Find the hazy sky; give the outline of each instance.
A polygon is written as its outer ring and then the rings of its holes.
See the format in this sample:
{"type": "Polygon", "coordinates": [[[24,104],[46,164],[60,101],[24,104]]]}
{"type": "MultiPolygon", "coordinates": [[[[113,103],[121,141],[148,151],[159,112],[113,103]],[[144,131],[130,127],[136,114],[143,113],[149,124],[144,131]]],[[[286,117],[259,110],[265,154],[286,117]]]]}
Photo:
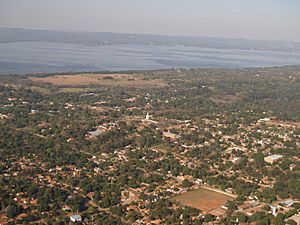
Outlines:
{"type": "Polygon", "coordinates": [[[137,33],[172,35],[210,36],[265,39],[276,40],[289,40],[300,41],[300,0],[0,0],[0,27],[17,27],[62,30],[95,31],[137,33]]]}

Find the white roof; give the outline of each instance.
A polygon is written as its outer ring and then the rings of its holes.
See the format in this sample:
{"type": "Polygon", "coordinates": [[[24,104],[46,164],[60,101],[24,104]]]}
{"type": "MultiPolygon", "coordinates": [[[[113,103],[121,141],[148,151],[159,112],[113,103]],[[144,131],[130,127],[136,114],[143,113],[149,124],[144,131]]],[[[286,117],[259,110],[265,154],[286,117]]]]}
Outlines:
{"type": "Polygon", "coordinates": [[[97,130],[88,132],[90,135],[95,136],[99,136],[102,132],[102,130],[98,129],[97,130]]]}
{"type": "Polygon", "coordinates": [[[70,216],[70,219],[76,220],[80,220],[83,218],[79,215],[78,214],[70,216]]]}
{"type": "Polygon", "coordinates": [[[279,159],[283,157],[282,155],[274,154],[275,155],[271,155],[264,158],[266,158],[274,160],[279,159]]]}
{"type": "Polygon", "coordinates": [[[288,206],[292,205],[294,202],[292,199],[288,199],[282,202],[281,203],[288,206]]]}

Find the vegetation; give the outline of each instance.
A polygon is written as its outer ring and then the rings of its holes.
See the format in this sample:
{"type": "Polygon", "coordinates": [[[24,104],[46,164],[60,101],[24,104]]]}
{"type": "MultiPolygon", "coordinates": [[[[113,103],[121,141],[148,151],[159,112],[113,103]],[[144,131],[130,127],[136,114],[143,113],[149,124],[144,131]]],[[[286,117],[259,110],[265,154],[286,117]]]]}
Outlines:
{"type": "Polygon", "coordinates": [[[300,67],[283,67],[248,69],[208,69],[141,71],[113,74],[108,73],[82,74],[7,75],[0,78],[0,223],[37,224],[68,224],[70,215],[81,214],[84,224],[134,224],[159,222],[163,224],[197,224],[208,223],[233,224],[237,221],[260,224],[295,224],[291,217],[299,212],[300,188],[300,151],[300,67]],[[198,199],[193,196],[188,201],[174,201],[176,197],[199,191],[203,186],[228,194],[224,200],[209,193],[198,199]],[[281,159],[273,163],[267,162],[265,157],[272,154],[281,155],[281,159]],[[284,206],[283,201],[292,199],[294,203],[290,206],[284,206]],[[273,205],[278,206],[275,216],[270,209],[273,205]],[[204,202],[202,208],[195,206],[196,202],[204,202]]]}

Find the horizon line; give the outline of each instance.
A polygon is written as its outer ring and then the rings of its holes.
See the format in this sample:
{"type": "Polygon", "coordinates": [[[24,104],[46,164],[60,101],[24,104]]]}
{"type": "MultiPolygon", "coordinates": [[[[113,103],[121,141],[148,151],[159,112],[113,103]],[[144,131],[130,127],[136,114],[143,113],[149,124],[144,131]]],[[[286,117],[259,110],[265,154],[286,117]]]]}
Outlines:
{"type": "Polygon", "coordinates": [[[100,33],[113,34],[136,35],[143,36],[141,35],[150,36],[163,37],[194,38],[214,38],[218,39],[237,40],[255,41],[274,42],[297,43],[300,44],[300,41],[290,40],[281,40],[261,39],[254,38],[238,37],[225,37],[219,36],[199,35],[176,35],[164,34],[144,33],[127,32],[107,31],[96,31],[80,30],[76,30],[56,29],[41,28],[21,27],[12,27],[0,26],[0,29],[10,29],[29,30],[44,31],[59,32],[72,33],[70,32],[77,33],[100,33]]]}

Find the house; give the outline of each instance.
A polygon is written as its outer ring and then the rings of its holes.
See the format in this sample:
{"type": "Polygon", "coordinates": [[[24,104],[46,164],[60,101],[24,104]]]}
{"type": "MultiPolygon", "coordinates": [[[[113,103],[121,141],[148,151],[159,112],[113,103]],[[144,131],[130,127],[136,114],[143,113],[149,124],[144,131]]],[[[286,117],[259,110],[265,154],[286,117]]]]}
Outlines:
{"type": "Polygon", "coordinates": [[[202,184],[203,182],[203,180],[202,179],[198,179],[194,182],[197,184],[202,184]]]}
{"type": "Polygon", "coordinates": [[[264,161],[268,163],[272,164],[276,162],[280,162],[278,161],[282,160],[283,156],[281,155],[273,154],[275,155],[269,155],[271,156],[264,157],[264,161]]]}
{"type": "Polygon", "coordinates": [[[89,137],[94,138],[100,135],[101,135],[102,131],[103,130],[98,129],[97,130],[88,132],[88,136],[91,136],[89,137]]]}
{"type": "Polygon", "coordinates": [[[163,136],[167,138],[170,138],[172,140],[176,140],[178,137],[178,135],[170,132],[163,132],[163,136]]]}
{"type": "Polygon", "coordinates": [[[230,158],[230,161],[235,164],[239,164],[242,160],[242,158],[240,157],[232,157],[234,158],[230,158]]]}
{"type": "Polygon", "coordinates": [[[76,214],[71,216],[70,215],[70,220],[73,222],[82,222],[82,217],[80,215],[76,214]]]}
{"type": "Polygon", "coordinates": [[[291,199],[286,199],[286,200],[281,202],[282,205],[286,207],[288,207],[292,206],[295,202],[291,199]]]}
{"type": "Polygon", "coordinates": [[[270,118],[262,118],[257,121],[259,122],[268,122],[272,119],[270,118]]]}
{"type": "Polygon", "coordinates": [[[0,119],[4,119],[3,120],[8,118],[8,116],[3,114],[0,114],[0,119]]]}
{"type": "Polygon", "coordinates": [[[291,171],[295,169],[297,166],[296,164],[291,164],[290,163],[289,168],[291,171]]]}

